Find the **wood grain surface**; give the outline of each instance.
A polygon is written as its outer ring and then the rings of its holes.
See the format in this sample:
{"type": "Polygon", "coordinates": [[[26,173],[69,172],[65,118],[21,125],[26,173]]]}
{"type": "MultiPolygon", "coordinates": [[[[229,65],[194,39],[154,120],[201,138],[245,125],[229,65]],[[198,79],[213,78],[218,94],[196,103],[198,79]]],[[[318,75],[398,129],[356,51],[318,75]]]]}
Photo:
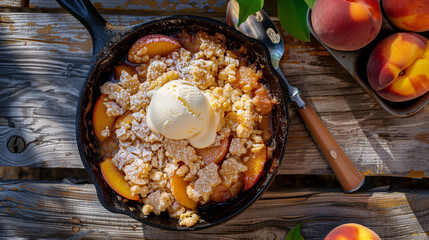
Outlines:
{"type": "Polygon", "coordinates": [[[21,7],[22,5],[22,1],[20,0],[2,0],[0,3],[0,7],[21,7]]]}
{"type": "MultiPolygon", "coordinates": [[[[154,11],[161,12],[174,12],[179,13],[188,12],[192,12],[196,13],[200,12],[207,12],[211,13],[220,12],[224,13],[227,5],[228,0],[189,0],[185,1],[175,0],[171,1],[167,0],[134,1],[127,0],[90,0],[96,8],[100,10],[113,10],[117,11],[124,10],[136,10],[154,12],[154,11]]],[[[38,0],[29,0],[29,8],[60,8],[60,5],[54,1],[38,0]]]]}
{"type": "MultiPolygon", "coordinates": [[[[83,26],[68,13],[34,12],[23,12],[0,12],[0,82],[0,153],[0,166],[25,166],[82,168],[75,141],[75,112],[81,86],[86,77],[90,62],[92,41],[83,26]],[[14,135],[23,136],[28,146],[22,153],[16,154],[11,153],[6,149],[7,141],[14,135]]],[[[299,42],[283,32],[286,51],[281,63],[281,68],[291,83],[301,89],[303,96],[307,99],[355,165],[364,175],[378,175],[418,177],[426,177],[429,173],[429,120],[429,111],[427,107],[414,116],[406,118],[397,118],[390,115],[380,108],[315,39],[308,43],[299,42]]],[[[320,153],[295,110],[290,108],[290,129],[286,153],[280,168],[280,174],[333,174],[320,153]]],[[[155,18],[147,15],[102,14],[112,25],[127,26],[155,18]]]]}
{"type": "Polygon", "coordinates": [[[280,189],[268,191],[263,194],[262,198],[238,216],[227,222],[208,229],[192,232],[185,232],[177,233],[169,231],[165,231],[144,225],[124,215],[110,213],[101,206],[97,198],[93,185],[76,185],[60,183],[44,183],[13,181],[2,181],[0,185],[0,217],[2,223],[0,227],[0,237],[38,238],[107,239],[131,239],[136,238],[155,239],[176,239],[180,235],[180,239],[283,239],[291,228],[301,222],[302,233],[306,240],[317,239],[322,239],[330,230],[343,223],[350,222],[360,223],[374,230],[383,240],[398,239],[427,239],[429,230],[429,211],[426,207],[429,203],[429,192],[417,190],[387,191],[380,191],[376,189],[363,193],[345,194],[339,189],[280,189]]]}
{"type": "MultiPolygon", "coordinates": [[[[98,201],[93,184],[74,184],[67,182],[28,180],[5,180],[0,174],[0,239],[179,239],[236,239],[284,239],[290,229],[300,223],[305,240],[322,239],[333,228],[343,223],[352,222],[363,224],[378,233],[383,240],[429,239],[429,190],[378,188],[346,195],[338,188],[324,188],[296,189],[280,187],[270,189],[254,204],[238,216],[227,222],[205,230],[181,233],[164,231],[145,225],[127,216],[112,213],[104,209],[98,201]]],[[[42,167],[48,173],[60,168],[81,172],[82,165],[76,145],[75,130],[75,114],[81,87],[86,77],[92,53],[92,41],[85,28],[53,0],[0,0],[0,166],[42,167]],[[7,148],[9,139],[15,136],[23,137],[26,149],[20,153],[11,153],[7,148]]],[[[281,62],[281,68],[291,83],[299,88],[353,162],[364,175],[393,176],[424,178],[429,176],[429,106],[424,108],[413,117],[397,118],[385,112],[313,37],[310,43],[299,42],[282,30],[285,43],[285,54],[281,62]]],[[[218,19],[223,21],[228,0],[154,0],[146,1],[124,0],[90,0],[111,25],[125,27],[170,14],[195,14],[218,19]]],[[[285,155],[278,174],[311,174],[330,175],[332,172],[305,127],[296,110],[290,106],[290,126],[285,155]]],[[[263,6],[278,24],[275,0],[267,0],[263,6]]],[[[275,180],[291,177],[282,175],[275,180]]]]}

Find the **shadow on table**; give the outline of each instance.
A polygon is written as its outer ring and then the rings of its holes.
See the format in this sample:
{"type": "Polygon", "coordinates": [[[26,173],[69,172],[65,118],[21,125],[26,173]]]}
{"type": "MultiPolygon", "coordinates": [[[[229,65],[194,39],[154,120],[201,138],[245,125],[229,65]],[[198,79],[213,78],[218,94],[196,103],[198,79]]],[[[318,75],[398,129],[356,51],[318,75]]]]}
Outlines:
{"type": "MultiPolygon", "coordinates": [[[[429,162],[425,165],[421,164],[425,152],[428,153],[429,145],[428,137],[429,125],[427,125],[427,114],[422,114],[423,110],[412,116],[401,118],[392,115],[379,106],[377,102],[371,98],[369,94],[362,89],[362,96],[349,95],[345,94],[344,99],[350,107],[353,116],[360,128],[355,130],[362,132],[377,155],[374,159],[369,160],[370,166],[363,162],[359,168],[366,169],[366,173],[385,174],[400,176],[419,177],[425,177],[429,169],[429,162]],[[364,105],[368,109],[361,109],[364,105]]],[[[343,81],[350,82],[350,87],[356,87],[358,85],[348,73],[338,64],[338,69],[344,72],[344,76],[343,81]]],[[[364,145],[367,143],[358,143],[364,145]]]]}

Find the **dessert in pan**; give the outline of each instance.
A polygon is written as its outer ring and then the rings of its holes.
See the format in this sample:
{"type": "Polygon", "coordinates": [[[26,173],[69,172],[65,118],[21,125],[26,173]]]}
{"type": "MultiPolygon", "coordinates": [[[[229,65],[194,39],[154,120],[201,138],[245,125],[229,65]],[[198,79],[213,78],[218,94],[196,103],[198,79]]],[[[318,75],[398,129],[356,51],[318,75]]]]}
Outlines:
{"type": "Polygon", "coordinates": [[[125,61],[115,66],[111,79],[100,87],[101,95],[98,99],[93,114],[93,123],[103,159],[101,170],[105,179],[114,190],[129,200],[139,201],[142,205],[141,211],[146,215],[151,214],[159,215],[163,212],[168,212],[169,216],[178,219],[180,225],[190,227],[196,224],[199,218],[196,208],[210,202],[224,202],[233,198],[241,191],[246,191],[254,185],[262,172],[266,160],[271,157],[273,148],[269,146],[271,135],[270,125],[272,108],[276,101],[262,82],[262,71],[245,57],[249,49],[227,49],[225,35],[218,33],[212,36],[203,31],[192,33],[183,31],[172,36],[153,34],[142,37],[132,45],[125,61]]]}

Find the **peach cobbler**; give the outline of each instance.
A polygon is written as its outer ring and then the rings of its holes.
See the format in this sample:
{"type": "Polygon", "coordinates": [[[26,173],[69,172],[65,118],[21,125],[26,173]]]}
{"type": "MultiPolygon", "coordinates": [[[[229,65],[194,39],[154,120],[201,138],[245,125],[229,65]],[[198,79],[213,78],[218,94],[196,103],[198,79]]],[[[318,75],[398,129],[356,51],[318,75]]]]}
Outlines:
{"type": "Polygon", "coordinates": [[[241,191],[247,191],[257,182],[266,161],[271,156],[271,148],[267,146],[271,138],[270,122],[272,109],[275,102],[262,82],[262,70],[248,60],[246,48],[228,49],[226,37],[221,34],[210,35],[205,32],[190,33],[183,31],[173,36],[154,34],[142,37],[130,48],[126,59],[114,69],[111,79],[100,87],[101,95],[96,102],[93,112],[93,126],[103,160],[100,166],[103,176],[112,189],[126,199],[141,202],[141,212],[147,215],[152,213],[158,215],[165,211],[172,217],[179,219],[181,225],[190,227],[198,223],[197,207],[210,202],[224,202],[233,198],[241,191]]]}

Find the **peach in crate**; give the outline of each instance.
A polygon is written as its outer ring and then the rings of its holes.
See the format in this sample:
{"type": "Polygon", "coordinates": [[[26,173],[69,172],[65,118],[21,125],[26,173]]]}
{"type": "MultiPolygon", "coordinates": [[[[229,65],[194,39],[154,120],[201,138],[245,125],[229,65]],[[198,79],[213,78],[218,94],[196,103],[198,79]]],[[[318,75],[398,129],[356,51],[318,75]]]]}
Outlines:
{"type": "Polygon", "coordinates": [[[381,9],[378,0],[317,0],[314,5],[312,11],[311,19],[314,30],[317,36],[323,43],[332,48],[343,51],[352,51],[362,48],[375,39],[381,28],[382,22],[382,18],[381,9]]]}
{"type": "Polygon", "coordinates": [[[132,63],[142,63],[144,60],[144,56],[153,57],[157,55],[162,55],[160,56],[166,55],[181,47],[180,43],[176,40],[168,36],[160,34],[150,34],[142,37],[133,44],[128,53],[128,61],[132,63]]]}
{"type": "Polygon", "coordinates": [[[107,114],[107,109],[105,105],[103,103],[109,100],[107,95],[102,95],[97,99],[93,112],[93,119],[94,131],[96,136],[99,141],[103,141],[109,136],[107,135],[102,133],[102,131],[106,131],[107,128],[109,132],[110,132],[116,119],[116,117],[109,117],[107,114]]]}
{"type": "Polygon", "coordinates": [[[100,169],[105,180],[112,189],[123,197],[127,198],[128,199],[137,201],[141,198],[140,197],[139,195],[132,192],[128,183],[125,179],[125,175],[116,167],[110,158],[106,158],[103,162],[100,163],[100,169]]]}
{"type": "Polygon", "coordinates": [[[401,30],[417,32],[429,31],[429,0],[420,0],[416,1],[402,0],[382,0],[383,9],[387,17],[391,23],[401,30]]]}
{"type": "Polygon", "coordinates": [[[384,39],[375,47],[370,56],[367,65],[367,74],[369,82],[372,88],[377,92],[379,96],[390,101],[397,102],[412,100],[424,94],[429,91],[429,43],[428,39],[416,33],[407,33],[396,33],[384,39]]]}

